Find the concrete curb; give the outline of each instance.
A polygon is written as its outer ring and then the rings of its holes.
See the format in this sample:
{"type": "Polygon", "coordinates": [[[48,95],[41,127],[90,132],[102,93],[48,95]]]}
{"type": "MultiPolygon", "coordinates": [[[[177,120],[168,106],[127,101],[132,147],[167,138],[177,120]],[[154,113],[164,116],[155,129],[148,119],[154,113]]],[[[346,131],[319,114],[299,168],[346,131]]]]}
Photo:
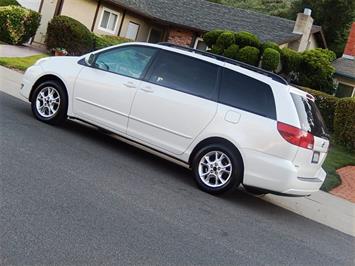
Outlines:
{"type": "Polygon", "coordinates": [[[273,204],[289,210],[300,215],[350,235],[355,237],[355,204],[322,191],[320,191],[307,197],[298,198],[294,197],[284,197],[273,195],[267,195],[261,198],[273,204]]]}
{"type": "MultiPolygon", "coordinates": [[[[266,201],[320,223],[350,235],[355,236],[355,204],[322,191],[315,193],[308,197],[297,198],[295,197],[284,197],[272,195],[267,195],[260,198],[266,201]]],[[[0,66],[0,90],[4,92],[20,99],[25,100],[19,93],[19,90],[23,74],[0,66]]]]}

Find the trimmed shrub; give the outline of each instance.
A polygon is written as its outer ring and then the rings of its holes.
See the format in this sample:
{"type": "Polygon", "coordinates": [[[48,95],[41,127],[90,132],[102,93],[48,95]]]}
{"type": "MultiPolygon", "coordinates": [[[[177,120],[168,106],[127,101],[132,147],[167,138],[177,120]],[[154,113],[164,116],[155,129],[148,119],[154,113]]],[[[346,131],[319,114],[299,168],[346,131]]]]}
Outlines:
{"type": "Polygon", "coordinates": [[[280,63],[280,54],[277,50],[270,48],[266,48],[263,54],[262,62],[261,67],[266,70],[271,71],[275,71],[279,65],[280,63]]]}
{"type": "Polygon", "coordinates": [[[261,49],[263,53],[266,50],[264,49],[271,48],[279,52],[280,53],[281,53],[281,49],[277,43],[269,41],[265,41],[267,42],[263,43],[261,49]]]}
{"type": "Polygon", "coordinates": [[[281,56],[282,68],[282,72],[288,75],[291,73],[298,73],[299,71],[302,60],[302,55],[299,53],[291,49],[287,48],[283,48],[282,50],[281,48],[281,56]]]}
{"type": "Polygon", "coordinates": [[[20,4],[15,0],[0,0],[0,6],[7,6],[11,5],[20,6],[20,4]]]}
{"type": "Polygon", "coordinates": [[[208,32],[203,35],[203,39],[207,46],[212,48],[213,45],[216,44],[218,37],[225,31],[221,30],[213,30],[208,32]]]}
{"type": "Polygon", "coordinates": [[[245,46],[239,50],[238,56],[238,60],[249,64],[251,65],[258,66],[260,52],[258,48],[249,46],[245,46]]]}
{"type": "Polygon", "coordinates": [[[260,41],[257,36],[251,33],[247,32],[239,32],[235,34],[235,39],[237,46],[238,44],[240,48],[242,48],[246,46],[250,46],[258,48],[260,47],[260,41]]]}
{"type": "Polygon", "coordinates": [[[346,98],[341,98],[338,102],[335,110],[334,127],[334,133],[335,141],[343,146],[351,152],[355,151],[355,98],[348,97],[346,98]]]}
{"type": "Polygon", "coordinates": [[[103,36],[95,35],[94,33],[94,50],[97,50],[112,46],[127,42],[131,42],[132,41],[126,38],[112,35],[101,35],[103,36]]]}
{"type": "Polygon", "coordinates": [[[218,55],[222,55],[224,52],[224,47],[220,45],[216,44],[214,44],[211,49],[210,52],[218,55]]]}
{"type": "Polygon", "coordinates": [[[0,7],[0,40],[7,43],[12,44],[18,45],[27,42],[30,38],[34,36],[40,24],[41,17],[39,13],[19,6],[6,6],[0,7]]]}
{"type": "Polygon", "coordinates": [[[327,127],[330,132],[333,132],[334,129],[333,124],[334,126],[334,121],[335,111],[339,98],[336,97],[323,92],[318,91],[303,87],[299,88],[309,93],[315,97],[315,102],[320,112],[327,127]]]}
{"type": "Polygon", "coordinates": [[[226,31],[219,35],[219,36],[217,40],[216,44],[224,48],[228,48],[230,46],[235,43],[235,34],[232,32],[226,31]]]}
{"type": "Polygon", "coordinates": [[[335,85],[333,80],[333,76],[335,69],[331,64],[332,60],[334,57],[331,51],[323,49],[312,49],[314,50],[309,50],[302,53],[302,62],[299,70],[299,74],[298,83],[302,86],[309,87],[331,94],[335,91],[335,85]]]}
{"type": "Polygon", "coordinates": [[[46,43],[48,51],[55,48],[63,48],[67,51],[69,55],[81,55],[89,52],[93,50],[94,46],[94,36],[83,24],[76,20],[72,18],[65,16],[57,16],[52,19],[48,25],[46,43]]]}
{"type": "Polygon", "coordinates": [[[224,56],[229,58],[236,59],[238,58],[239,46],[235,44],[232,44],[232,45],[228,47],[228,48],[224,50],[224,56]]]}

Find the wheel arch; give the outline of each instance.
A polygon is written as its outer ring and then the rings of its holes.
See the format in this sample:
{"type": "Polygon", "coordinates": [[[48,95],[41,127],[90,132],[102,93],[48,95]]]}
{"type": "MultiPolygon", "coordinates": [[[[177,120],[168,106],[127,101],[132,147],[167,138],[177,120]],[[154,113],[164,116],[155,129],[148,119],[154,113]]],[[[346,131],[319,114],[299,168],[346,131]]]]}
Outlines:
{"type": "Polygon", "coordinates": [[[235,151],[240,160],[242,164],[242,174],[244,177],[244,162],[243,157],[240,151],[236,146],[235,144],[234,144],[230,141],[224,138],[220,137],[209,137],[199,142],[194,148],[191,153],[189,157],[189,161],[188,161],[190,166],[192,165],[192,161],[198,151],[204,147],[211,144],[220,144],[225,145],[235,151]]]}
{"type": "Polygon", "coordinates": [[[32,97],[32,95],[34,91],[37,87],[40,84],[46,81],[56,81],[60,83],[63,87],[66,93],[67,98],[68,100],[68,91],[66,86],[62,79],[55,75],[51,74],[47,74],[43,76],[42,76],[38,79],[37,80],[33,85],[31,89],[31,91],[29,97],[29,101],[31,101],[32,97]]]}

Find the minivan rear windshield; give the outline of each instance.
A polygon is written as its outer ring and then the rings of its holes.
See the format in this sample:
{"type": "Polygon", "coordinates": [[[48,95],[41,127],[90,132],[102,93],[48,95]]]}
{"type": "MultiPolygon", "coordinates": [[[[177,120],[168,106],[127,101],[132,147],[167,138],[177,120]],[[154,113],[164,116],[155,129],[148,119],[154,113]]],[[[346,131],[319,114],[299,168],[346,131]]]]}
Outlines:
{"type": "Polygon", "coordinates": [[[297,94],[291,93],[292,98],[295,104],[300,121],[301,129],[311,133],[315,136],[328,139],[329,138],[328,131],[326,127],[322,117],[316,105],[312,100],[297,94]]]}

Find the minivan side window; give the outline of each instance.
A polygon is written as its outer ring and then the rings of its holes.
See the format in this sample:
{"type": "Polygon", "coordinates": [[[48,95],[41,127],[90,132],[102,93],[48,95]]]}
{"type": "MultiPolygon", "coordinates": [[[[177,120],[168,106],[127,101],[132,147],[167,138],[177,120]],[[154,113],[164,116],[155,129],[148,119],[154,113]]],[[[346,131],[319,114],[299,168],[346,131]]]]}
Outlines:
{"type": "Polygon", "coordinates": [[[97,56],[95,63],[95,67],[99,69],[130,77],[135,78],[141,78],[142,75],[145,69],[152,58],[157,51],[157,49],[149,47],[139,46],[128,46],[124,47],[120,47],[108,50],[101,53],[97,56]]]}
{"type": "Polygon", "coordinates": [[[275,102],[271,87],[267,84],[237,72],[228,69],[224,69],[222,75],[221,86],[220,84],[219,102],[233,107],[247,111],[266,117],[273,119],[276,119],[276,113],[275,102]]]}
{"type": "Polygon", "coordinates": [[[148,74],[147,80],[152,83],[201,97],[208,99],[216,99],[216,84],[217,80],[218,66],[204,61],[175,53],[165,51],[161,51],[158,55],[150,74],[148,74]]]}

